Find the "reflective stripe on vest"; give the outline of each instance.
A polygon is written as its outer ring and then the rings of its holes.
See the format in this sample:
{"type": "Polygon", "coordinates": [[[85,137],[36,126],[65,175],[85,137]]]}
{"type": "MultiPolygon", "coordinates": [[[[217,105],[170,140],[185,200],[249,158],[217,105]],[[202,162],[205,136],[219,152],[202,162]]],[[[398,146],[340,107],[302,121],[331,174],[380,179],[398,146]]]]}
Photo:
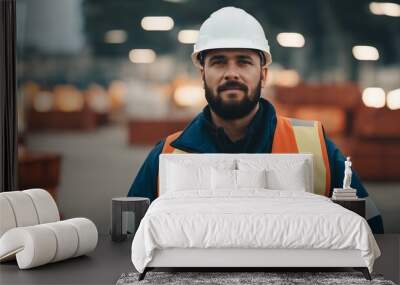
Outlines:
{"type": "MultiPolygon", "coordinates": [[[[277,122],[272,147],[272,153],[312,153],[314,158],[313,164],[314,166],[314,193],[322,195],[329,196],[330,186],[330,169],[326,146],[321,123],[317,121],[311,121],[287,118],[281,116],[277,116],[277,122]]],[[[183,154],[188,153],[171,146],[171,143],[178,138],[182,131],[179,131],[167,137],[164,144],[162,151],[163,154],[183,154]]],[[[157,197],[158,195],[158,188],[157,190],[157,197]]]]}
{"type": "Polygon", "coordinates": [[[174,140],[178,138],[182,132],[183,131],[179,131],[177,132],[172,134],[167,137],[166,139],[161,153],[164,154],[172,154],[183,153],[187,153],[171,146],[171,144],[174,140]]]}
{"type": "Polygon", "coordinates": [[[272,146],[272,153],[312,153],[314,158],[313,162],[314,168],[314,193],[322,195],[329,196],[330,192],[330,169],[326,146],[321,123],[317,121],[311,121],[287,118],[281,116],[277,116],[277,123],[272,146]]]}

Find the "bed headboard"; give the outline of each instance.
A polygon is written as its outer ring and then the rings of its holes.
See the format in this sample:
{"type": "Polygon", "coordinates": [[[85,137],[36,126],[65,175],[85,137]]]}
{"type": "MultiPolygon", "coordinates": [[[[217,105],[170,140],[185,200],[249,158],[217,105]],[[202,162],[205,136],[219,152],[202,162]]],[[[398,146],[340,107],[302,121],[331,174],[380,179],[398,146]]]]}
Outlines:
{"type": "Polygon", "coordinates": [[[305,154],[161,154],[159,158],[159,195],[166,193],[166,185],[168,185],[168,164],[173,163],[182,164],[189,167],[192,166],[214,166],[220,164],[228,165],[233,167],[233,169],[237,169],[238,161],[250,161],[248,160],[261,161],[264,163],[272,165],[279,163],[284,163],[289,164],[293,162],[304,162],[306,166],[304,169],[308,182],[308,189],[305,191],[313,193],[313,154],[303,153],[305,154]]]}

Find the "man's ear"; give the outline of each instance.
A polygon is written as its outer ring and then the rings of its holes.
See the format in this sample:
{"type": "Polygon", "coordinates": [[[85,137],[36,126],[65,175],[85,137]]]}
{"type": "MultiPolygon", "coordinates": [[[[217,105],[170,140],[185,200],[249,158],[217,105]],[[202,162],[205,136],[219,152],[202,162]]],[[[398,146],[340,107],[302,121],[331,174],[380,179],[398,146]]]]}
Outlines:
{"type": "Polygon", "coordinates": [[[268,76],[268,68],[265,66],[263,66],[261,70],[261,86],[263,89],[266,85],[268,76]]]}
{"type": "Polygon", "coordinates": [[[203,81],[204,84],[205,81],[205,73],[203,65],[200,69],[201,77],[203,81]]]}

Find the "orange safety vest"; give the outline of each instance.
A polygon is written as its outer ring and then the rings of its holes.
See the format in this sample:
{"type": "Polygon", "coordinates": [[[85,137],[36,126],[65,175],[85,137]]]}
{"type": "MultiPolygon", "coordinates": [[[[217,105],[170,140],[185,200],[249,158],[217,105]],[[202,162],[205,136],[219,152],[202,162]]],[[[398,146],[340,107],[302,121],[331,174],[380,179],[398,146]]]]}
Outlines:
{"type": "MultiPolygon", "coordinates": [[[[272,145],[272,153],[312,153],[314,158],[313,162],[314,172],[314,193],[327,196],[328,198],[330,191],[330,169],[326,146],[322,128],[322,124],[318,121],[303,120],[288,118],[281,116],[277,116],[277,122],[272,145]]],[[[175,148],[170,144],[179,137],[182,132],[181,130],[167,137],[164,144],[162,151],[163,154],[173,153],[175,154],[182,153],[180,154],[188,153],[175,148]]],[[[157,197],[158,195],[158,186],[157,188],[157,197]]]]}

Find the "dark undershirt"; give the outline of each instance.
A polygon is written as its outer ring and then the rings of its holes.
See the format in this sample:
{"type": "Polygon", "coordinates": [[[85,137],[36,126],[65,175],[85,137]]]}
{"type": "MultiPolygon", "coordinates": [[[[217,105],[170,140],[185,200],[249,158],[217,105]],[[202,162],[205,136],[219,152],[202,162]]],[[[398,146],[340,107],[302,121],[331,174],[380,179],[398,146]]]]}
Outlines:
{"type": "Polygon", "coordinates": [[[259,103],[259,108],[257,112],[253,118],[248,126],[244,137],[236,141],[235,142],[231,140],[222,127],[216,127],[212,120],[210,111],[208,106],[204,111],[206,122],[206,126],[213,135],[219,152],[224,153],[247,153],[252,152],[251,147],[253,145],[253,141],[257,141],[259,139],[256,134],[263,134],[266,132],[262,129],[264,128],[265,117],[263,105],[259,103]]]}

